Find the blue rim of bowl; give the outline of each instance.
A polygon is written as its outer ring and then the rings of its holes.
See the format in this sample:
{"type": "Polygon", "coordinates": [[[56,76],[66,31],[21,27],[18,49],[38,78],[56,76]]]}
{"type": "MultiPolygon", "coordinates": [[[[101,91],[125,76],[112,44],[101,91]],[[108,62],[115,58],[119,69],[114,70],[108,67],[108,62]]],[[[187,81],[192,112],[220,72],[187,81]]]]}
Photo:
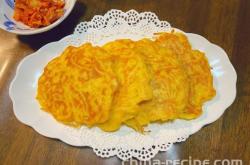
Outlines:
{"type": "Polygon", "coordinates": [[[14,3],[15,0],[5,0],[6,4],[11,8],[14,9],[14,5],[15,1],[14,3]]]}

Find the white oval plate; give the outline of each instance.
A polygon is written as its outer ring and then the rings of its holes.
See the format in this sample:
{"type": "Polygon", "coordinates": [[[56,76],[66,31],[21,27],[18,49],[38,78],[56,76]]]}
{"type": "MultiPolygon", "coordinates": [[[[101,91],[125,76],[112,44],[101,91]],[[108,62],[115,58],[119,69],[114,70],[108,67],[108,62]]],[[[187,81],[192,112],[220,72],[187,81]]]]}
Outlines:
{"type": "MultiPolygon", "coordinates": [[[[89,129],[83,126],[79,129],[72,128],[64,125],[58,122],[49,114],[41,110],[39,104],[35,98],[37,87],[37,81],[47,63],[54,58],[62,53],[65,48],[70,45],[77,46],[86,42],[90,42],[96,45],[100,45],[106,42],[120,38],[129,38],[135,40],[145,37],[152,37],[154,32],[164,31],[169,31],[169,25],[159,28],[155,27],[151,24],[147,27],[145,31],[141,28],[143,23],[137,26],[139,27],[121,24],[114,26],[105,26],[100,28],[85,30],[89,25],[93,25],[94,20],[80,24],[76,29],[75,34],[68,36],[57,42],[49,43],[36,52],[24,58],[18,67],[15,77],[10,86],[9,93],[13,103],[14,112],[17,118],[23,123],[32,127],[39,133],[47,137],[59,139],[68,144],[75,146],[89,146],[93,148],[97,155],[103,157],[107,157],[116,155],[123,160],[133,157],[143,160],[147,160],[153,157],[159,151],[166,151],[173,143],[186,140],[187,137],[196,132],[204,126],[216,120],[221,116],[228,106],[230,106],[234,100],[236,95],[236,73],[227,55],[223,49],[218,46],[211,43],[200,35],[189,33],[185,33],[191,43],[193,48],[205,52],[211,66],[214,79],[214,86],[217,93],[214,98],[203,106],[203,113],[199,118],[190,121],[180,120],[175,120],[174,122],[162,124],[151,124],[148,129],[152,131],[144,136],[126,127],[122,127],[119,131],[112,133],[107,133],[95,128],[89,129]],[[146,152],[136,152],[142,150],[146,152]],[[148,29],[152,29],[150,32],[148,29]]],[[[138,17],[145,14],[132,10],[125,13],[118,11],[128,17],[130,17],[130,12],[136,12],[138,17]]],[[[106,15],[102,16],[104,20],[106,15]]],[[[108,11],[107,15],[110,15],[108,11]]]]}

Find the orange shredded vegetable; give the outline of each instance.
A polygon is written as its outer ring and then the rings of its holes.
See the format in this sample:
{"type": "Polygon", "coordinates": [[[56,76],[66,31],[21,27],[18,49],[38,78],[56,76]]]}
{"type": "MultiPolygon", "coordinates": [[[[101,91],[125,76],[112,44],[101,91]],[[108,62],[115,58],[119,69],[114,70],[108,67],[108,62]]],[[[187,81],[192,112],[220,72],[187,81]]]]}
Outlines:
{"type": "Polygon", "coordinates": [[[31,27],[36,28],[47,26],[51,24],[61,17],[64,13],[63,9],[65,4],[63,0],[16,0],[15,3],[14,16],[13,16],[16,21],[19,21],[31,27]]]}

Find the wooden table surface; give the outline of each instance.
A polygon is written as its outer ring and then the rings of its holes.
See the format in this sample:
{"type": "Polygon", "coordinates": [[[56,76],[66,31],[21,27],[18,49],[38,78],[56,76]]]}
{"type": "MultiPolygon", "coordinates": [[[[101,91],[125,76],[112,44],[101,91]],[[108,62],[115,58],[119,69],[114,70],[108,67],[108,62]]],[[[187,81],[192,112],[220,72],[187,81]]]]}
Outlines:
{"type": "Polygon", "coordinates": [[[208,159],[212,161],[216,159],[241,159],[246,165],[250,164],[250,60],[250,0],[78,0],[78,1],[72,13],[64,22],[54,29],[48,32],[42,34],[30,36],[20,36],[0,30],[0,164],[61,164],[122,164],[118,158],[114,157],[107,159],[103,159],[95,155],[92,149],[84,147],[78,148],[67,145],[60,141],[47,138],[40,135],[31,128],[20,123],[13,114],[12,103],[8,93],[9,85],[15,73],[17,65],[24,57],[37,50],[42,46],[52,41],[56,41],[69,34],[71,34],[74,28],[80,21],[89,20],[96,14],[104,14],[110,9],[114,8],[126,11],[130,9],[135,9],[138,11],[151,11],[156,13],[160,19],[169,21],[173,27],[176,27],[185,31],[199,34],[205,37],[212,42],[221,46],[227,52],[229,57],[237,72],[238,77],[237,84],[237,96],[235,101],[226,111],[220,119],[204,128],[192,136],[185,142],[179,144],[175,144],[168,152],[164,152],[157,154],[154,160],[179,159],[198,159],[203,160],[208,159]]]}

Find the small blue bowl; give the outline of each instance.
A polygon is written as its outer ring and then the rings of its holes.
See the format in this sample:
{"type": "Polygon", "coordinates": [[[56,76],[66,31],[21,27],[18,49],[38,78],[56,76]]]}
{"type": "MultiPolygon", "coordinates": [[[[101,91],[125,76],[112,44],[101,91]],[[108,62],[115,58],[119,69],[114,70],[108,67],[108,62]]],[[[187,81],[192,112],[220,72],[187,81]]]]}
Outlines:
{"type": "Polygon", "coordinates": [[[27,26],[20,22],[18,22],[13,19],[13,15],[14,11],[15,0],[0,0],[0,28],[12,33],[23,35],[29,35],[41,33],[49,30],[60,24],[70,13],[72,10],[76,2],[76,0],[65,0],[64,15],[56,21],[50,25],[45,27],[39,28],[32,28],[27,26]]]}

